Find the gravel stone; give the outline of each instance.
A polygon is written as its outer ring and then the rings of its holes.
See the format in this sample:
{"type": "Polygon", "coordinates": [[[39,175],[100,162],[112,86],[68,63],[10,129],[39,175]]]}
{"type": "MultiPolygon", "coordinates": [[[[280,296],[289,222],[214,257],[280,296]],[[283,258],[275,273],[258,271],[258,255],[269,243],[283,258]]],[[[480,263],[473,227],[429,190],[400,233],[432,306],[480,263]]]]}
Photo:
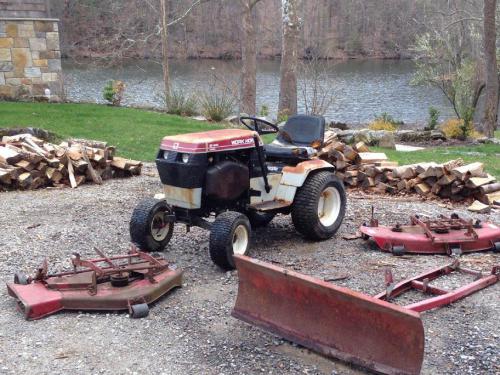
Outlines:
{"type": "MultiPolygon", "coordinates": [[[[331,360],[231,317],[230,313],[237,295],[237,271],[223,272],[213,265],[208,254],[208,232],[195,227],[186,235],[183,225],[177,225],[172,241],[167,247],[166,258],[185,270],[185,284],[153,305],[147,318],[130,320],[127,313],[62,312],[37,321],[25,321],[3,286],[0,295],[0,374],[34,373],[41,374],[142,374],[361,374],[366,372],[336,360],[331,360]]],[[[78,252],[84,257],[94,257],[94,246],[108,254],[127,252],[129,244],[128,223],[135,204],[143,197],[151,196],[160,191],[160,182],[152,164],[147,164],[141,177],[107,181],[103,186],[87,185],[74,189],[48,189],[36,191],[0,193],[0,280],[9,283],[17,270],[31,275],[44,258],[48,258],[51,271],[68,269],[70,253],[78,252]]],[[[463,205],[450,208],[438,202],[422,201],[415,197],[396,198],[358,195],[349,193],[346,219],[334,239],[322,242],[305,241],[294,229],[289,216],[277,216],[268,227],[254,231],[251,256],[322,279],[346,274],[350,276],[334,283],[371,295],[383,290],[385,267],[391,267],[396,281],[451,262],[447,256],[396,256],[371,249],[361,239],[348,241],[342,239],[343,235],[354,233],[361,223],[369,219],[371,205],[382,223],[407,222],[411,212],[427,215],[459,213],[464,216],[500,222],[498,209],[487,215],[469,214],[463,205]]],[[[500,374],[500,322],[498,318],[500,287],[498,283],[450,306],[422,313],[426,334],[425,357],[422,374],[500,374]]],[[[462,256],[462,262],[472,268],[486,271],[500,262],[500,255],[487,252],[462,256]]],[[[439,285],[453,287],[460,281],[451,278],[439,285]]]]}

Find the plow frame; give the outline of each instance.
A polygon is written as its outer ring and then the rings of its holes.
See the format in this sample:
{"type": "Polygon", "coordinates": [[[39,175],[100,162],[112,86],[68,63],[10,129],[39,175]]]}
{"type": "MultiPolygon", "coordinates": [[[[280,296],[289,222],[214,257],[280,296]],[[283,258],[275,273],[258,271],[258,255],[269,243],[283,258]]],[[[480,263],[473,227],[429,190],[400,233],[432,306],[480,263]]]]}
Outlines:
{"type": "Polygon", "coordinates": [[[494,284],[499,280],[500,274],[500,266],[493,266],[490,274],[486,275],[480,272],[461,267],[457,258],[452,264],[437,268],[409,279],[404,280],[398,283],[394,283],[392,274],[390,270],[386,270],[386,291],[379,293],[374,297],[378,299],[388,301],[411,290],[418,290],[425,294],[433,295],[433,297],[404,306],[407,309],[418,312],[422,312],[450,304],[475,292],[494,284]],[[450,291],[432,286],[428,283],[432,281],[444,276],[449,275],[454,272],[475,276],[475,280],[454,290],[450,291]]]}

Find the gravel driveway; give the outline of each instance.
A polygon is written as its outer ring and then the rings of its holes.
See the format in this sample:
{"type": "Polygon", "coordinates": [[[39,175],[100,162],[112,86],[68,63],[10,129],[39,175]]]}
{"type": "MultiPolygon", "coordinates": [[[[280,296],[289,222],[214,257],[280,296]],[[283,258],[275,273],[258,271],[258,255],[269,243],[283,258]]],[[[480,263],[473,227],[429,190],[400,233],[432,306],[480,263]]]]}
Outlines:
{"type": "MultiPolygon", "coordinates": [[[[0,374],[236,374],[359,374],[363,371],[318,355],[230,317],[237,291],[237,273],[224,273],[211,263],[208,254],[208,232],[195,228],[186,235],[183,226],[179,225],[165,255],[185,271],[185,285],[155,304],[147,318],[137,320],[129,319],[126,313],[97,313],[63,312],[38,321],[27,322],[16,309],[16,305],[3,286],[0,295],[0,374]]],[[[102,186],[84,186],[74,189],[0,193],[0,279],[4,282],[10,281],[14,272],[20,270],[30,274],[47,256],[52,270],[67,268],[72,251],[91,258],[95,246],[109,254],[125,253],[129,246],[128,223],[134,205],[143,197],[152,195],[161,189],[152,166],[147,166],[143,176],[125,180],[108,181],[102,186]]],[[[294,230],[289,217],[279,216],[268,227],[255,233],[251,256],[324,279],[348,273],[349,278],[336,283],[371,295],[383,289],[384,267],[391,267],[397,279],[411,276],[433,267],[449,263],[450,259],[443,256],[412,256],[396,257],[366,248],[362,240],[343,240],[342,236],[353,232],[369,215],[371,204],[375,205],[382,223],[397,219],[406,222],[409,213],[432,214],[457,212],[469,216],[462,205],[453,210],[433,202],[422,202],[416,199],[364,198],[350,194],[347,217],[336,238],[320,243],[305,242],[294,230]]],[[[422,314],[427,336],[423,374],[500,374],[500,282],[453,305],[422,314]]],[[[486,270],[500,263],[500,255],[489,252],[464,256],[462,261],[472,268],[486,270]]],[[[500,214],[497,210],[489,219],[500,223],[500,214]]],[[[485,221],[488,215],[474,215],[485,221]]]]}

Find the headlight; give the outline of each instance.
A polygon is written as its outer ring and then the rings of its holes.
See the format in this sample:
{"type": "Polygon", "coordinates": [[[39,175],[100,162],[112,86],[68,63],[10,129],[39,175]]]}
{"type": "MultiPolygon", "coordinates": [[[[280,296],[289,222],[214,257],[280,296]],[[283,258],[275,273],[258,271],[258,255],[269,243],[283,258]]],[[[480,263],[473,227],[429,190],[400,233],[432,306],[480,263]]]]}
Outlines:
{"type": "Polygon", "coordinates": [[[164,151],[163,156],[164,159],[168,159],[168,155],[169,155],[168,151],[164,151]]]}
{"type": "Polygon", "coordinates": [[[181,156],[183,162],[186,163],[188,163],[189,159],[189,154],[182,154],[182,158],[181,156]]]}

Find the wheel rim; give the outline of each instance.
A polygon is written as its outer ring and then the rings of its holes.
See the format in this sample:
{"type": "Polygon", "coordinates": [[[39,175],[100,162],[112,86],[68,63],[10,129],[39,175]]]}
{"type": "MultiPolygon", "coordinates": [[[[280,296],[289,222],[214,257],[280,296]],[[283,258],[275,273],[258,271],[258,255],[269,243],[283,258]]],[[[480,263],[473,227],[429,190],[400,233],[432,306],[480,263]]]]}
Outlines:
{"type": "Polygon", "coordinates": [[[334,187],[328,187],[322,191],[318,204],[318,217],[322,225],[326,227],[333,225],[336,221],[339,215],[341,206],[341,200],[339,191],[334,187]]]}
{"type": "Polygon", "coordinates": [[[245,226],[243,225],[238,225],[235,229],[233,236],[232,243],[233,253],[239,255],[244,255],[246,252],[248,244],[248,232],[245,226]]]}
{"type": "Polygon", "coordinates": [[[160,242],[166,239],[171,228],[171,223],[166,223],[164,219],[164,211],[156,212],[151,223],[151,234],[154,240],[160,242]]]}

